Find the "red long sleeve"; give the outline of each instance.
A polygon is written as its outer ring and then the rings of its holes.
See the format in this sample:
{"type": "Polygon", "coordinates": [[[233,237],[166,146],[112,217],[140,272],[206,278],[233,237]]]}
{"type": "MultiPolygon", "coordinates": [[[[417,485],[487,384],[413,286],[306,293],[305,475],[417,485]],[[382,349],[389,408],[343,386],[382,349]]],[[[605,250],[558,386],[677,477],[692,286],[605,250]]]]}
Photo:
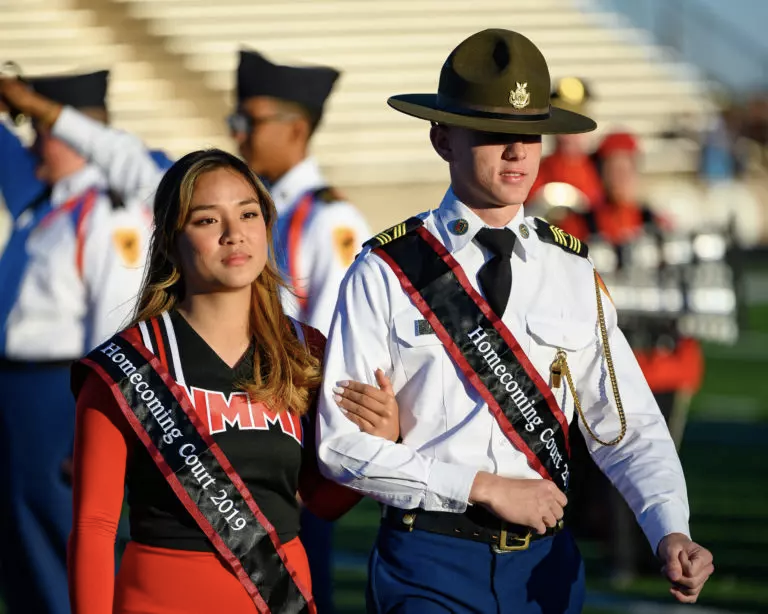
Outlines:
{"type": "Polygon", "coordinates": [[[114,565],[114,544],[123,501],[128,443],[133,436],[106,384],[96,374],[90,373],[78,397],[73,468],[73,499],[74,521],[69,543],[68,562],[70,600],[73,614],[112,614],[115,570],[114,565]]]}
{"type": "MultiPolygon", "coordinates": [[[[299,479],[299,494],[302,501],[315,516],[332,521],[338,519],[358,503],[363,498],[360,494],[323,477],[319,470],[317,457],[316,438],[317,400],[315,399],[304,421],[304,447],[302,463],[299,479]]],[[[313,355],[323,361],[326,342],[326,338],[320,331],[305,325],[304,329],[308,346],[313,355]]]]}
{"type": "Polygon", "coordinates": [[[334,521],[343,515],[352,508],[362,499],[362,495],[328,479],[321,475],[318,465],[315,439],[316,425],[316,408],[312,407],[309,419],[305,423],[304,447],[302,465],[299,478],[299,494],[302,502],[314,515],[325,520],[334,521]]]}

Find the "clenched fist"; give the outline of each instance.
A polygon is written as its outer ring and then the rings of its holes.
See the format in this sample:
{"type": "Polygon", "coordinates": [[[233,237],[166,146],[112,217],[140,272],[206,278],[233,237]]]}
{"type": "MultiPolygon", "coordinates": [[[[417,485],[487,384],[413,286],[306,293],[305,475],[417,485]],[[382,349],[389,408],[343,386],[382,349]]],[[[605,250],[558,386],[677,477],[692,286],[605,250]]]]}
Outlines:
{"type": "Polygon", "coordinates": [[[558,521],[562,519],[567,498],[563,492],[550,480],[538,479],[519,479],[507,478],[480,471],[475,478],[470,494],[470,502],[482,505],[492,511],[495,515],[508,522],[530,527],[540,534],[544,534],[548,528],[555,527],[558,521]]]}
{"type": "Polygon", "coordinates": [[[673,596],[682,603],[695,603],[705,583],[714,570],[713,557],[710,551],[696,543],[686,536],[680,533],[673,533],[664,537],[659,544],[657,554],[663,565],[662,572],[672,584],[670,591],[673,596]]]}

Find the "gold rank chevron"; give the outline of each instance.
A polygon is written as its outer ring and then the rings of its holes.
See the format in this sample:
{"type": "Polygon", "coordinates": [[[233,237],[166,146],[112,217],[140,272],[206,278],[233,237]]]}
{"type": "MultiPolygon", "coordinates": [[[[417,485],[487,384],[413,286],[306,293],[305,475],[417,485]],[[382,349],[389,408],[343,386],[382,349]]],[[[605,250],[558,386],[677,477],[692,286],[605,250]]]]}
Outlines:
{"type": "Polygon", "coordinates": [[[364,243],[364,245],[374,247],[372,248],[380,247],[404,236],[410,232],[423,225],[423,221],[417,217],[412,217],[405,221],[395,225],[379,233],[364,243]]]}
{"type": "Polygon", "coordinates": [[[556,226],[540,218],[536,218],[536,231],[541,240],[558,246],[570,253],[586,258],[588,255],[588,246],[579,239],[556,226]]]}

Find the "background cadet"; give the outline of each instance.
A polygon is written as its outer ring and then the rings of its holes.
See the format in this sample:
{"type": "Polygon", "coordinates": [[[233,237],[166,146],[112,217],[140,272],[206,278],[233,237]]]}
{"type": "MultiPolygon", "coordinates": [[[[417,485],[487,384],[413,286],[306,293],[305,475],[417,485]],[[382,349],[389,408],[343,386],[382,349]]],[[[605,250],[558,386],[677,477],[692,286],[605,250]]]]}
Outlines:
{"type": "MultiPolygon", "coordinates": [[[[309,155],[310,141],[322,118],[325,104],[339,75],[337,70],[327,67],[301,67],[275,64],[257,52],[243,50],[241,54],[237,75],[237,110],[230,118],[230,128],[243,158],[266,182],[276,205],[278,216],[277,240],[279,261],[293,284],[295,296],[284,296],[288,313],[327,334],[343,277],[370,231],[361,213],[327,184],[315,159],[309,155]]],[[[332,612],[332,526],[305,510],[302,516],[302,538],[309,556],[318,608],[321,614],[332,612]]]]}
{"type": "MultiPolygon", "coordinates": [[[[32,118],[37,140],[29,151],[6,125],[0,126],[0,186],[15,224],[0,262],[0,377],[0,445],[3,457],[0,466],[0,553],[5,594],[10,612],[68,613],[65,554],[72,516],[71,492],[63,467],[71,452],[74,423],[74,401],[69,387],[70,363],[116,332],[130,315],[142,275],[149,221],[142,208],[127,206],[117,195],[109,194],[105,175],[49,130],[54,117],[46,112],[32,118]]],[[[103,71],[90,74],[29,79],[28,83],[45,98],[77,108],[101,121],[107,121],[106,97],[108,73],[103,71]]],[[[21,85],[14,79],[1,79],[0,96],[5,111],[15,106],[21,85]]]]}

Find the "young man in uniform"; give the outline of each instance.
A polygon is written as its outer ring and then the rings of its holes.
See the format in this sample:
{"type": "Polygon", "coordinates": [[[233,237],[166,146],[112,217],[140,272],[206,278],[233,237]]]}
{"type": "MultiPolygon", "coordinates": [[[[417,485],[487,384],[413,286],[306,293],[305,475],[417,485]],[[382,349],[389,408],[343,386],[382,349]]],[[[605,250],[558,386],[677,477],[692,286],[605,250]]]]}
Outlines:
{"type": "MultiPolygon", "coordinates": [[[[51,132],[52,114],[30,114],[37,135],[32,151],[25,148],[8,126],[0,124],[0,187],[14,223],[0,262],[0,417],[0,515],[0,552],[5,598],[9,612],[63,613],[69,612],[65,554],[72,516],[71,490],[63,467],[71,453],[74,427],[74,400],[70,391],[70,364],[125,325],[141,282],[150,221],[141,209],[108,192],[106,176],[51,132]]],[[[106,120],[107,72],[27,80],[40,98],[76,107],[102,121],[106,120]]],[[[16,110],[15,97],[23,99],[29,89],[14,79],[0,79],[0,111],[16,110]]]]}
{"type": "Polygon", "coordinates": [[[319,462],[326,475],[385,504],[381,527],[369,569],[369,601],[372,611],[426,614],[456,612],[580,613],[585,593],[583,564],[572,537],[562,523],[570,472],[568,425],[575,411],[593,457],[629,503],[661,563],[677,600],[693,603],[713,569],[711,553],[689,539],[687,496],[682,469],[663,419],[629,347],[617,326],[615,309],[582,244],[550,224],[524,216],[523,207],[540,160],[542,134],[587,132],[596,126],[588,117],[549,106],[550,79],[546,61],[534,44],[518,33],[494,28],[470,36],[451,53],[441,71],[438,93],[399,95],[388,101],[397,110],[432,122],[430,137],[435,151],[450,165],[451,185],[439,208],[391,228],[370,240],[343,283],[328,342],[319,426],[319,462]],[[361,433],[355,423],[358,393],[348,381],[372,381],[378,367],[390,377],[400,406],[401,443],[388,442],[361,433]]]}
{"type": "Polygon", "coordinates": [[[317,162],[309,153],[310,141],[322,118],[326,102],[339,75],[335,69],[327,67],[303,67],[275,64],[255,51],[241,51],[237,77],[237,110],[230,118],[230,128],[242,156],[259,176],[267,182],[280,218],[278,235],[283,263],[295,290],[294,312],[297,318],[327,334],[341,281],[370,231],[361,213],[338,194],[324,179],[317,162]]]}

